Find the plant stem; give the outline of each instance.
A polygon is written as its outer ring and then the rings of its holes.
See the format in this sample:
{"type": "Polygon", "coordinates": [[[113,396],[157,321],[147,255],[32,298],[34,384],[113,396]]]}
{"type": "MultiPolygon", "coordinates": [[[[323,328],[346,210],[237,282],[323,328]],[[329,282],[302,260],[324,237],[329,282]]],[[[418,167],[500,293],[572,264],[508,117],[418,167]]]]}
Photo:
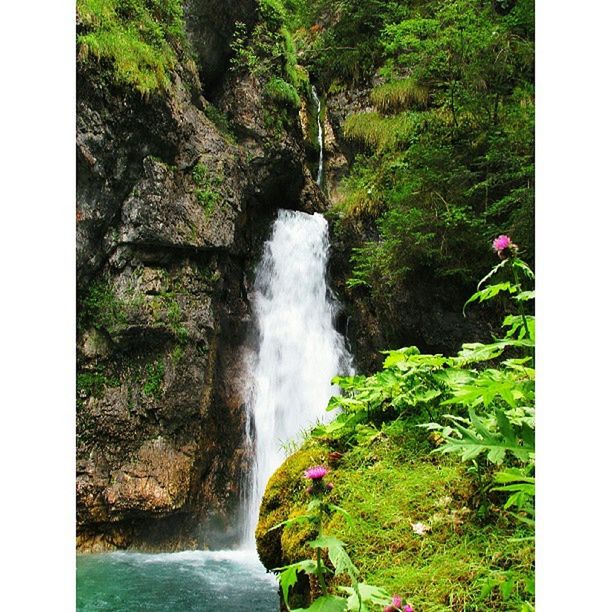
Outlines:
{"type": "MultiPolygon", "coordinates": [[[[531,337],[527,323],[522,302],[518,300],[518,305],[519,313],[521,317],[523,325],[527,338],[531,340],[531,337]]],[[[512,264],[512,269],[515,283],[519,288],[519,293],[521,289],[521,285],[519,281],[517,272],[516,267],[512,264]]]]}
{"type": "MultiPolygon", "coordinates": [[[[327,588],[324,576],[324,572],[322,562],[321,548],[317,548],[317,576],[321,590],[323,595],[327,595],[327,588]]],[[[323,510],[322,503],[319,507],[318,528],[318,537],[322,536],[322,526],[323,510]]]]}

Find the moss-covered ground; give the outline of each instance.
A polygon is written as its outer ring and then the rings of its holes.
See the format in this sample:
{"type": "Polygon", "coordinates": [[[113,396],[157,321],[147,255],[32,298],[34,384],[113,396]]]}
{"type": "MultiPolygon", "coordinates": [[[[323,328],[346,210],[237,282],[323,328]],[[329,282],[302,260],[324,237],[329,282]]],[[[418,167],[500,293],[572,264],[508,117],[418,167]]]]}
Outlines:
{"type": "Polygon", "coordinates": [[[467,466],[451,458],[431,454],[432,445],[424,431],[411,427],[392,426],[369,441],[344,450],[340,457],[329,454],[337,450],[322,441],[309,440],[301,451],[291,455],[270,481],[262,505],[258,533],[258,547],[263,561],[272,568],[313,555],[305,542],[313,536],[303,522],[267,532],[275,524],[304,512],[308,499],[303,469],[322,462],[332,468],[327,480],[334,484],[332,500],[350,513],[352,524],[340,514],[333,515],[324,531],[343,540],[364,581],[408,598],[417,611],[531,610],[521,602],[533,601],[533,542],[526,539],[512,517],[496,506],[478,510],[478,487],[467,466]]]}

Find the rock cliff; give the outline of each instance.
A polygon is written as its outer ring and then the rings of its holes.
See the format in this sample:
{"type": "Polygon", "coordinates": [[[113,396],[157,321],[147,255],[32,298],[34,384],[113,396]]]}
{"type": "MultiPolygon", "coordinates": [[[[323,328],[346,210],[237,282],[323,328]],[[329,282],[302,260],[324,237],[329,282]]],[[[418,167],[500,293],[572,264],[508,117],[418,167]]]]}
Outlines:
{"type": "Polygon", "coordinates": [[[295,111],[281,130],[266,128],[261,118],[265,104],[261,79],[229,70],[229,44],[235,21],[256,22],[255,2],[195,1],[185,3],[186,29],[199,62],[182,62],[171,70],[169,88],[144,96],[113,79],[111,64],[103,60],[78,62],[77,183],[78,346],[77,351],[77,537],[80,550],[94,550],[131,547],[151,550],[231,545],[236,539],[235,515],[240,479],[250,460],[243,449],[244,407],[240,376],[241,350],[249,330],[248,277],[275,208],[321,209],[322,197],[305,166],[305,154],[295,111]]]}

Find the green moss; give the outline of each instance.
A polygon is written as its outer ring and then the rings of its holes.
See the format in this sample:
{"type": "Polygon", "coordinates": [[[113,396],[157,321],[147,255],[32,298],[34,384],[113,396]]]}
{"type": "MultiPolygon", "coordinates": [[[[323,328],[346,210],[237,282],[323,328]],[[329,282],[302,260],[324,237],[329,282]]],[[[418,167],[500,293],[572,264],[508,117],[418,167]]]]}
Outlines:
{"type": "MultiPolygon", "coordinates": [[[[339,513],[323,529],[344,541],[350,555],[366,582],[409,597],[415,609],[431,611],[480,610],[488,609],[519,610],[521,601],[532,599],[533,559],[532,541],[518,541],[523,534],[505,520],[503,512],[493,512],[486,521],[472,510],[476,489],[464,465],[449,458],[432,457],[426,434],[422,431],[391,429],[366,444],[354,446],[346,451],[327,479],[334,484],[333,501],[351,513],[352,525],[339,513]],[[411,524],[421,523],[430,529],[423,535],[416,534],[411,524]],[[513,583],[505,599],[501,589],[510,579],[513,583]]],[[[293,563],[308,554],[303,542],[310,536],[303,525],[290,526],[277,535],[265,534],[266,528],[305,510],[306,495],[302,471],[308,466],[326,461],[330,449],[311,441],[306,447],[290,457],[271,479],[262,504],[258,540],[271,556],[277,555],[273,562],[293,563]]]]}
{"type": "Polygon", "coordinates": [[[100,398],[106,387],[119,387],[120,381],[117,376],[110,376],[100,369],[77,372],[77,383],[76,387],[77,405],[79,409],[83,406],[84,399],[91,397],[100,398]]]}
{"type": "Polygon", "coordinates": [[[291,559],[296,559],[295,555],[299,553],[298,543],[301,538],[291,538],[289,533],[286,542],[289,546],[289,550],[285,550],[280,543],[286,529],[277,529],[269,531],[273,526],[285,520],[294,512],[304,512],[306,507],[304,471],[313,464],[323,463],[327,455],[327,451],[323,446],[311,441],[297,453],[290,456],[268,481],[260,512],[260,518],[256,531],[258,551],[263,563],[268,567],[278,567],[291,559]]]}
{"type": "Polygon", "coordinates": [[[221,111],[214,104],[208,103],[204,112],[208,119],[212,121],[218,129],[231,143],[236,144],[237,140],[236,136],[233,131],[231,123],[226,114],[221,111]]]}
{"type": "Polygon", "coordinates": [[[116,80],[132,86],[143,95],[158,89],[166,89],[170,82],[168,75],[178,61],[177,52],[186,45],[182,4],[179,0],[77,0],[77,11],[85,31],[78,36],[80,61],[88,61],[91,56],[112,62],[116,80]]]}
{"type": "Polygon", "coordinates": [[[168,325],[179,341],[184,344],[188,335],[188,331],[183,324],[183,313],[175,293],[171,292],[164,292],[158,296],[154,296],[151,300],[150,305],[154,320],[159,324],[164,325],[168,325]]]}
{"type": "Polygon", "coordinates": [[[266,93],[276,103],[299,109],[301,104],[300,97],[294,86],[282,79],[277,77],[273,77],[266,83],[266,93]]]}
{"type": "Polygon", "coordinates": [[[146,364],[145,369],[145,373],[146,375],[143,386],[143,394],[157,399],[161,399],[163,381],[165,373],[165,366],[164,361],[161,359],[155,362],[146,364]]]}
{"type": "Polygon", "coordinates": [[[98,279],[90,284],[82,301],[78,317],[78,326],[82,328],[89,323],[96,329],[111,328],[125,323],[127,318],[125,306],[121,300],[116,296],[107,280],[103,279],[98,279]]]}
{"type": "Polygon", "coordinates": [[[207,167],[199,161],[192,170],[192,179],[196,187],[194,191],[195,197],[202,206],[206,217],[210,217],[214,211],[221,198],[221,195],[217,188],[221,183],[221,178],[217,176],[211,176],[207,167]]]}
{"type": "Polygon", "coordinates": [[[176,365],[179,363],[184,355],[185,351],[182,345],[177,345],[173,350],[171,354],[171,359],[173,364],[176,365]]]}

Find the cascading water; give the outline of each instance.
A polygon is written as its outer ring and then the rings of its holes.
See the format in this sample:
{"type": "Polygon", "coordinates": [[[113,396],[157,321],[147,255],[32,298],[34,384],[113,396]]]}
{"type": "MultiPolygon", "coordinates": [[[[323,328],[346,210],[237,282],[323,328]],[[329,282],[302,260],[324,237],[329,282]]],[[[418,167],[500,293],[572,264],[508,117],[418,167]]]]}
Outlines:
{"type": "Polygon", "coordinates": [[[312,95],[315,101],[317,108],[317,126],[318,130],[317,134],[319,150],[319,159],[316,180],[317,184],[321,187],[322,186],[324,167],[324,157],[323,134],[321,119],[321,103],[313,84],[312,89],[312,95]]]}
{"type": "Polygon", "coordinates": [[[259,507],[268,479],[284,460],[283,445],[299,440],[300,433],[320,421],[329,421],[333,416],[325,410],[329,399],[337,390],[330,382],[335,375],[352,372],[351,359],[343,337],[333,328],[337,305],[325,282],[329,247],[327,222],[322,215],[280,209],[271,237],[265,244],[263,257],[257,268],[253,305],[259,336],[257,357],[251,368],[252,389],[249,405],[249,431],[253,431],[252,445],[254,460],[247,491],[243,546],[249,548],[254,546],[259,507]]]}

